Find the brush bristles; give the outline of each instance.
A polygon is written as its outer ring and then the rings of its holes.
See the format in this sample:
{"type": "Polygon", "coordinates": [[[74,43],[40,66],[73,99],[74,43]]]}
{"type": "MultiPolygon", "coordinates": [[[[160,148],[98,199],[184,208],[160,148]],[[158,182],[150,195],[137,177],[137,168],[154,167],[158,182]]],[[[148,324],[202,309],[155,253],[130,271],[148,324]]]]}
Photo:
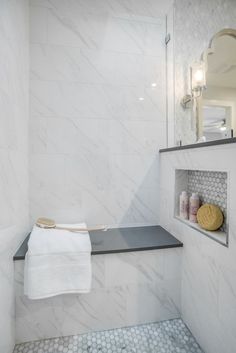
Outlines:
{"type": "Polygon", "coordinates": [[[36,224],[38,226],[42,228],[55,228],[56,226],[55,221],[47,218],[42,217],[42,218],[37,219],[36,224]]]}

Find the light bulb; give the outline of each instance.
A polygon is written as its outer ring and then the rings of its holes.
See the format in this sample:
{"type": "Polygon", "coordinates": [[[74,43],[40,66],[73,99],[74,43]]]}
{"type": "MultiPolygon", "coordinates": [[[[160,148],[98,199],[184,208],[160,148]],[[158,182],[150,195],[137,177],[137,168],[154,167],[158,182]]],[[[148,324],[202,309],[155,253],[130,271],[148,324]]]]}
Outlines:
{"type": "Polygon", "coordinates": [[[139,100],[142,101],[145,99],[143,97],[139,97],[139,100]]]}
{"type": "Polygon", "coordinates": [[[152,87],[156,87],[157,86],[157,82],[156,84],[155,82],[151,84],[152,87]]]}
{"type": "Polygon", "coordinates": [[[200,63],[195,62],[191,67],[192,83],[191,82],[192,90],[198,91],[204,89],[206,82],[206,76],[205,63],[203,62],[198,62],[200,63]]]}
{"type": "Polygon", "coordinates": [[[194,74],[195,81],[201,83],[204,77],[204,74],[202,69],[198,69],[194,74]]]}
{"type": "Polygon", "coordinates": [[[221,132],[222,131],[226,131],[227,128],[225,126],[221,126],[223,127],[220,127],[221,132]]]}

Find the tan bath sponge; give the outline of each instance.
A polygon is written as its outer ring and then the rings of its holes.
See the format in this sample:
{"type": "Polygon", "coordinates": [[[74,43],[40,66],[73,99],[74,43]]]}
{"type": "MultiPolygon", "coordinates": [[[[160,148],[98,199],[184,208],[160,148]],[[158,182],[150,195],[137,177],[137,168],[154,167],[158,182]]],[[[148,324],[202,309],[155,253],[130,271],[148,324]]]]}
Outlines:
{"type": "Polygon", "coordinates": [[[223,223],[223,215],[221,210],[218,206],[211,204],[204,204],[204,205],[200,207],[197,213],[197,219],[198,223],[202,228],[206,230],[213,231],[219,229],[223,223]]]}

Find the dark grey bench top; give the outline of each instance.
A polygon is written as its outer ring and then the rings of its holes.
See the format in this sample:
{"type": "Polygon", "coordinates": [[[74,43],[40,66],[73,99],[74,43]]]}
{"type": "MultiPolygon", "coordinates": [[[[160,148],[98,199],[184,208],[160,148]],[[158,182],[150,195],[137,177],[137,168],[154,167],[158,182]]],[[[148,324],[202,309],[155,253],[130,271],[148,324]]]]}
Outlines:
{"type": "MultiPolygon", "coordinates": [[[[106,231],[94,231],[90,232],[90,236],[92,247],[92,255],[115,253],[160,249],[180,247],[184,245],[168,232],[160,226],[146,226],[144,227],[138,227],[120,228],[110,229],[106,231]]],[[[28,249],[28,242],[30,235],[28,235],[16,253],[14,257],[14,261],[19,260],[23,260],[25,256],[28,249]]]]}

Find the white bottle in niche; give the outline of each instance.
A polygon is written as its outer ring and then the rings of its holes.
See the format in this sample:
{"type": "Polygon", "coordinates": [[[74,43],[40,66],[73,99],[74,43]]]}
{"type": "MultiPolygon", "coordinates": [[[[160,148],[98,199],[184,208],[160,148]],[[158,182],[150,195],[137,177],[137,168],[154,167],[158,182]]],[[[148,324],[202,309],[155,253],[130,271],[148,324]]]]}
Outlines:
{"type": "Polygon", "coordinates": [[[189,208],[189,220],[192,222],[197,223],[197,212],[200,206],[200,202],[199,197],[197,193],[192,193],[192,196],[190,197],[189,208]]]}
{"type": "Polygon", "coordinates": [[[186,219],[186,220],[188,219],[189,205],[189,200],[188,195],[186,191],[182,191],[181,195],[180,196],[179,210],[180,212],[180,218],[186,219]]]}

